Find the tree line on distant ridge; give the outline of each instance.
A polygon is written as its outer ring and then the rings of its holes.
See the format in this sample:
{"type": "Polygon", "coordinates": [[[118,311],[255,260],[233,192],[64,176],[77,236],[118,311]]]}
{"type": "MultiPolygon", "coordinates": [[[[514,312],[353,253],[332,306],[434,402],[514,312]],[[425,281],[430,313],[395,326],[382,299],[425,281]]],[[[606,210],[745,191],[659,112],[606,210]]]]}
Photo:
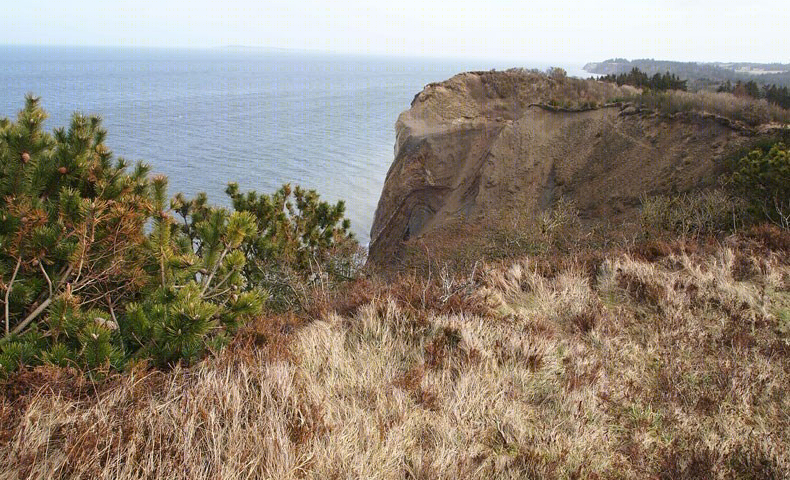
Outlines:
{"type": "Polygon", "coordinates": [[[753,80],[760,84],[775,84],[781,86],[790,86],[790,64],[770,63],[764,64],[740,62],[732,63],[712,63],[665,61],[650,59],[636,59],[631,61],[621,58],[586,65],[585,69],[592,73],[605,74],[617,74],[626,73],[633,68],[637,68],[650,76],[656,73],[671,72],[688,81],[688,90],[693,91],[715,89],[728,80],[732,83],[739,81],[745,83],[753,80]]]}
{"type": "Polygon", "coordinates": [[[611,74],[600,77],[599,80],[611,83],[615,83],[620,86],[624,85],[628,85],[640,88],[648,88],[655,91],[676,90],[687,91],[687,82],[674,75],[667,72],[663,74],[657,73],[651,76],[634,67],[629,73],[611,74]]]}

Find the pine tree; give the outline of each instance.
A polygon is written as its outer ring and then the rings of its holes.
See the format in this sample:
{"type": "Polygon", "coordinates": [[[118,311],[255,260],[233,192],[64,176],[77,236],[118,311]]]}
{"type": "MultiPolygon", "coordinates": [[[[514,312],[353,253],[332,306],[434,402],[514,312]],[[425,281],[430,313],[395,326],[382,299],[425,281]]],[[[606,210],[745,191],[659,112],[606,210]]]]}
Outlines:
{"type": "Polygon", "coordinates": [[[147,167],[141,164],[130,174],[126,173],[127,164],[121,159],[113,162],[112,154],[103,143],[106,136],[98,117],[74,114],[68,129],[56,129],[53,136],[43,132],[44,113],[37,98],[29,96],[15,123],[4,119],[0,133],[0,270],[4,309],[4,322],[0,350],[5,359],[2,368],[7,371],[21,364],[49,360],[59,363],[79,356],[85,367],[92,368],[119,362],[120,353],[113,344],[113,307],[135,296],[145,277],[137,261],[144,236],[143,226],[151,215],[147,167]],[[45,354],[47,346],[53,346],[52,354],[45,354]]]}
{"type": "Polygon", "coordinates": [[[755,149],[738,161],[732,178],[735,185],[750,202],[754,213],[759,217],[776,223],[785,228],[790,228],[790,149],[783,143],[775,143],[767,153],[761,149],[755,149]]]}
{"type": "Polygon", "coordinates": [[[159,212],[154,218],[153,227],[145,243],[147,255],[144,269],[155,279],[154,286],[142,302],[128,305],[122,326],[127,349],[137,357],[151,358],[162,367],[182,360],[189,361],[199,357],[212,338],[224,337],[261,312],[264,293],[248,284],[242,273],[247,259],[240,250],[242,243],[257,231],[253,215],[246,212],[229,212],[224,209],[207,206],[204,193],[193,201],[185,201],[182,195],[175,196],[168,210],[165,206],[167,180],[163,175],[152,179],[155,212],[159,212]],[[185,222],[183,226],[176,222],[170,211],[175,211],[182,215],[185,222]]]}
{"type": "Polygon", "coordinates": [[[226,190],[236,211],[252,213],[258,226],[258,231],[241,245],[248,262],[244,273],[252,284],[262,287],[271,293],[270,303],[276,308],[288,308],[299,307],[302,301],[297,286],[302,286],[306,282],[347,279],[358,266],[357,244],[350,232],[350,221],[344,218],[345,210],[344,202],[340,201],[333,205],[327,202],[321,201],[317,192],[297,187],[293,188],[287,184],[271,195],[260,195],[253,191],[242,194],[235,183],[231,183],[226,190]]]}
{"type": "Polygon", "coordinates": [[[126,161],[115,160],[103,143],[106,135],[99,118],[74,114],[68,130],[58,129],[51,136],[42,131],[45,115],[36,98],[29,97],[16,122],[4,120],[0,124],[0,286],[4,307],[3,333],[0,337],[0,373],[13,371],[20,366],[46,362],[63,366],[72,365],[93,371],[122,368],[128,358],[151,358],[162,367],[184,359],[192,360],[261,311],[264,294],[246,282],[243,272],[247,260],[240,247],[256,230],[255,219],[250,212],[230,212],[205,206],[205,196],[195,204],[189,230],[177,224],[166,205],[167,179],[163,176],[149,177],[149,167],[140,163],[128,174],[126,161]]]}

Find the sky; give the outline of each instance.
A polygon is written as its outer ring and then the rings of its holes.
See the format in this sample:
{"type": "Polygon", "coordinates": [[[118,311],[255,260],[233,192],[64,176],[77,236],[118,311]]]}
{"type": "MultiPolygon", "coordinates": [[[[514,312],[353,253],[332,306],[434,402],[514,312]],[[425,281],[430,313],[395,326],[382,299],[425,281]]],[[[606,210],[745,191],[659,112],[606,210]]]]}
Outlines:
{"type": "Polygon", "coordinates": [[[450,2],[418,0],[378,1],[342,0],[3,0],[0,4],[0,44],[23,45],[72,45],[154,47],[214,47],[236,45],[411,56],[485,58],[515,60],[579,62],[596,61],[614,57],[699,61],[790,62],[790,43],[787,39],[790,22],[790,2],[779,0],[666,0],[662,1],[626,0],[577,1],[573,0],[457,0],[450,2]]]}

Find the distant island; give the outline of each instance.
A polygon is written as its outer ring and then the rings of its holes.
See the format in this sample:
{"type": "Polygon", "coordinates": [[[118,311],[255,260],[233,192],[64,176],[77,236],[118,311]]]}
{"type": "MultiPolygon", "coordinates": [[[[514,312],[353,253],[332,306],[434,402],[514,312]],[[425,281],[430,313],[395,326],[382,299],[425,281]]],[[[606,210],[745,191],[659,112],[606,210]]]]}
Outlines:
{"type": "Polygon", "coordinates": [[[710,63],[667,61],[651,59],[642,59],[628,60],[621,57],[598,62],[587,63],[583,68],[588,73],[604,75],[616,75],[629,72],[635,67],[649,75],[668,72],[688,81],[689,90],[698,90],[715,88],[728,81],[732,83],[753,81],[759,84],[767,85],[790,86],[790,63],[715,62],[710,63]]]}

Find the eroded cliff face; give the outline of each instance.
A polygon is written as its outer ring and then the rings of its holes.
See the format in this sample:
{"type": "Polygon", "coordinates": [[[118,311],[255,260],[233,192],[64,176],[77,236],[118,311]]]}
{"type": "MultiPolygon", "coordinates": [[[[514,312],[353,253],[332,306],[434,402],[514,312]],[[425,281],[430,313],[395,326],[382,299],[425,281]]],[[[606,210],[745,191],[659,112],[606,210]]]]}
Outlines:
{"type": "Polygon", "coordinates": [[[618,105],[577,110],[578,106],[631,94],[634,90],[598,82],[549,78],[539,74],[520,72],[476,72],[457,75],[448,81],[430,85],[414,98],[411,109],[401,114],[396,125],[395,159],[388,173],[372,226],[369,260],[378,266],[398,264],[407,242],[429,233],[437,233],[451,222],[463,221],[472,224],[504,218],[516,211],[521,215],[537,215],[561,197],[575,202],[583,219],[617,222],[637,214],[641,196],[687,192],[713,185],[722,166],[722,159],[757,133],[710,114],[679,114],[669,118],[618,105]],[[575,106],[571,109],[546,107],[557,98],[575,106]]]}

